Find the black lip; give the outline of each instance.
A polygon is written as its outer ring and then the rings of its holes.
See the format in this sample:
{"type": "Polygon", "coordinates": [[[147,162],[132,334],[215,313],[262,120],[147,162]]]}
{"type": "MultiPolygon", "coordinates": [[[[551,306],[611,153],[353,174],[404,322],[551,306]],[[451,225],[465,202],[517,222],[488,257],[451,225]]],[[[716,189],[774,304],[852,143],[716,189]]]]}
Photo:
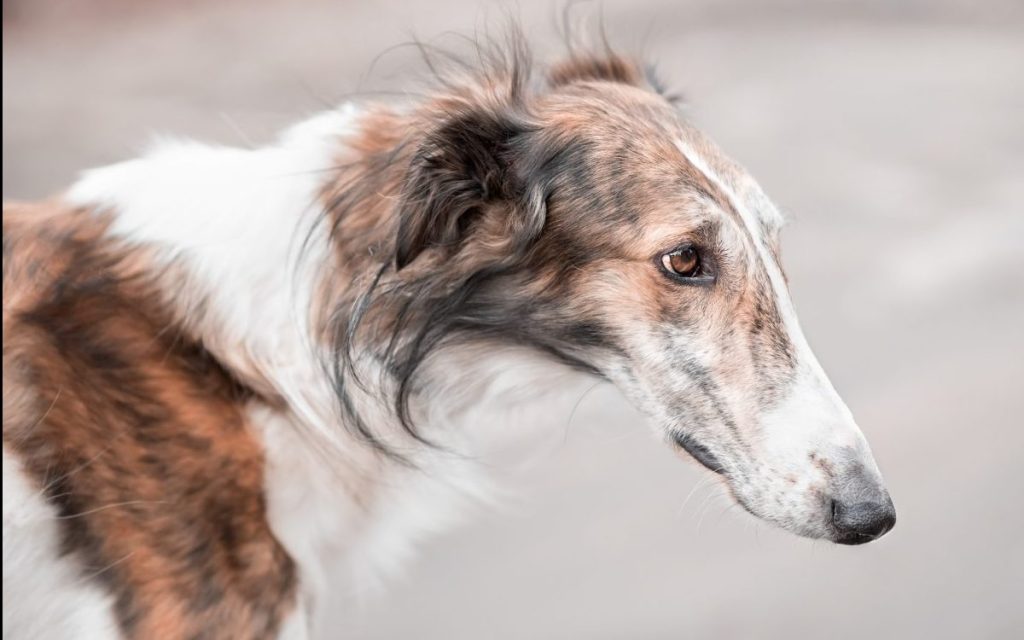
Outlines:
{"type": "Polygon", "coordinates": [[[701,464],[710,470],[721,475],[726,475],[725,469],[721,463],[707,447],[693,439],[690,435],[683,433],[673,433],[672,437],[674,442],[688,453],[701,464]]]}
{"type": "Polygon", "coordinates": [[[837,535],[833,539],[834,543],[843,545],[854,546],[864,544],[872,541],[881,536],[875,536],[852,533],[850,534],[845,534],[837,535]]]}

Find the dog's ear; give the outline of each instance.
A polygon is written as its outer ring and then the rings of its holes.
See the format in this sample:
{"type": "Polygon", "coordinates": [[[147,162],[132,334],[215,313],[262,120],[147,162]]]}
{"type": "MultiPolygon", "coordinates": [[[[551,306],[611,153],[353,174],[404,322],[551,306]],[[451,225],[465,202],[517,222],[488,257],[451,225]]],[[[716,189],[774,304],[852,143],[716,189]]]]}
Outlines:
{"type": "Polygon", "coordinates": [[[548,73],[549,86],[560,87],[579,82],[609,82],[649,89],[660,95],[671,103],[681,102],[681,97],[668,89],[666,85],[659,77],[653,65],[642,63],[638,60],[617,54],[607,48],[603,53],[576,53],[551,68],[548,73]]]}
{"type": "Polygon", "coordinates": [[[610,51],[601,54],[592,53],[582,54],[575,54],[559,63],[552,66],[548,74],[549,83],[555,87],[567,85],[575,82],[604,81],[643,87],[646,80],[645,68],[632,59],[616,54],[610,51]]]}
{"type": "Polygon", "coordinates": [[[463,105],[443,115],[416,150],[408,169],[398,207],[399,221],[396,242],[396,266],[400,271],[427,249],[436,249],[449,256],[457,252],[474,236],[486,235],[488,244],[500,243],[502,250],[521,249],[540,233],[545,217],[543,198],[533,195],[517,171],[517,157],[522,154],[528,127],[522,119],[500,109],[463,105]]]}

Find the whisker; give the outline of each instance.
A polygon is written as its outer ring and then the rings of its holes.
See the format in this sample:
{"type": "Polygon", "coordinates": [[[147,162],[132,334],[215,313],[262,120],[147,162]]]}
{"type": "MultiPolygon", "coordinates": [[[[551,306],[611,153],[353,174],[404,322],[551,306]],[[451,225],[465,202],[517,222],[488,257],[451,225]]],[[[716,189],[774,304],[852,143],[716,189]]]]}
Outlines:
{"type": "MultiPolygon", "coordinates": [[[[39,491],[39,495],[43,495],[56,484],[68,478],[81,471],[93,463],[101,456],[109,451],[111,447],[109,446],[100,451],[89,459],[63,474],[48,481],[39,491]]],[[[46,474],[49,475],[49,466],[46,474]]]]}
{"type": "Polygon", "coordinates": [[[699,490],[709,487],[715,478],[709,476],[703,475],[700,479],[689,492],[677,512],[677,517],[681,517],[685,509],[689,502],[699,490]]]}
{"type": "Polygon", "coordinates": [[[575,416],[579,408],[584,400],[590,393],[604,382],[603,380],[598,380],[582,392],[580,396],[575,403],[565,424],[563,435],[563,445],[567,443],[572,423],[575,416]]]}
{"type": "Polygon", "coordinates": [[[90,581],[132,557],[135,553],[135,551],[131,551],[124,556],[106,565],[95,571],[80,577],[76,582],[76,584],[82,584],[90,581]]]}
{"type": "Polygon", "coordinates": [[[96,508],[68,515],[55,516],[57,520],[63,520],[86,516],[92,514],[112,508],[117,508],[125,506],[140,504],[170,504],[169,501],[132,500],[104,505],[96,508]]]}

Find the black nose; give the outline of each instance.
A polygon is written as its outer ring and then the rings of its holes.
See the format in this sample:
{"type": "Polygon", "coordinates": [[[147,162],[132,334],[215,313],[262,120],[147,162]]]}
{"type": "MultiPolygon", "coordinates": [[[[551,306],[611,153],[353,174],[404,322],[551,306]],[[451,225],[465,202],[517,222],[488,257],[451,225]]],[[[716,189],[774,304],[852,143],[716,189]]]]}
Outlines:
{"type": "Polygon", "coordinates": [[[880,537],[893,528],[896,518],[895,510],[891,499],[886,495],[879,500],[855,502],[851,503],[836,500],[832,501],[832,524],[836,534],[835,541],[841,544],[857,545],[872,541],[880,537]]]}

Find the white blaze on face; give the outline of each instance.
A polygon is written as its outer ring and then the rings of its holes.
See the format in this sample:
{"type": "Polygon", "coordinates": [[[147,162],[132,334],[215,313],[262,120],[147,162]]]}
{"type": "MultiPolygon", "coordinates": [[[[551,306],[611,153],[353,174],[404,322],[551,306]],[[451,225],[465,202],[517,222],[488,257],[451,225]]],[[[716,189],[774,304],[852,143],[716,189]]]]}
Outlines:
{"type": "Polygon", "coordinates": [[[809,461],[809,451],[824,460],[853,457],[869,471],[877,476],[878,472],[865,440],[848,409],[834,389],[813,353],[802,332],[782,273],[768,246],[763,229],[781,223],[781,216],[749,175],[742,173],[732,176],[734,180],[741,180],[748,197],[740,198],[732,185],[723,180],[704,157],[685,141],[679,140],[676,145],[687,161],[723,193],[739,217],[753,244],[753,259],[758,260],[767,274],[782,326],[792,346],[795,360],[795,376],[781,402],[760,417],[760,451],[753,452],[755,466],[765,466],[813,475],[820,474],[809,461]]]}

